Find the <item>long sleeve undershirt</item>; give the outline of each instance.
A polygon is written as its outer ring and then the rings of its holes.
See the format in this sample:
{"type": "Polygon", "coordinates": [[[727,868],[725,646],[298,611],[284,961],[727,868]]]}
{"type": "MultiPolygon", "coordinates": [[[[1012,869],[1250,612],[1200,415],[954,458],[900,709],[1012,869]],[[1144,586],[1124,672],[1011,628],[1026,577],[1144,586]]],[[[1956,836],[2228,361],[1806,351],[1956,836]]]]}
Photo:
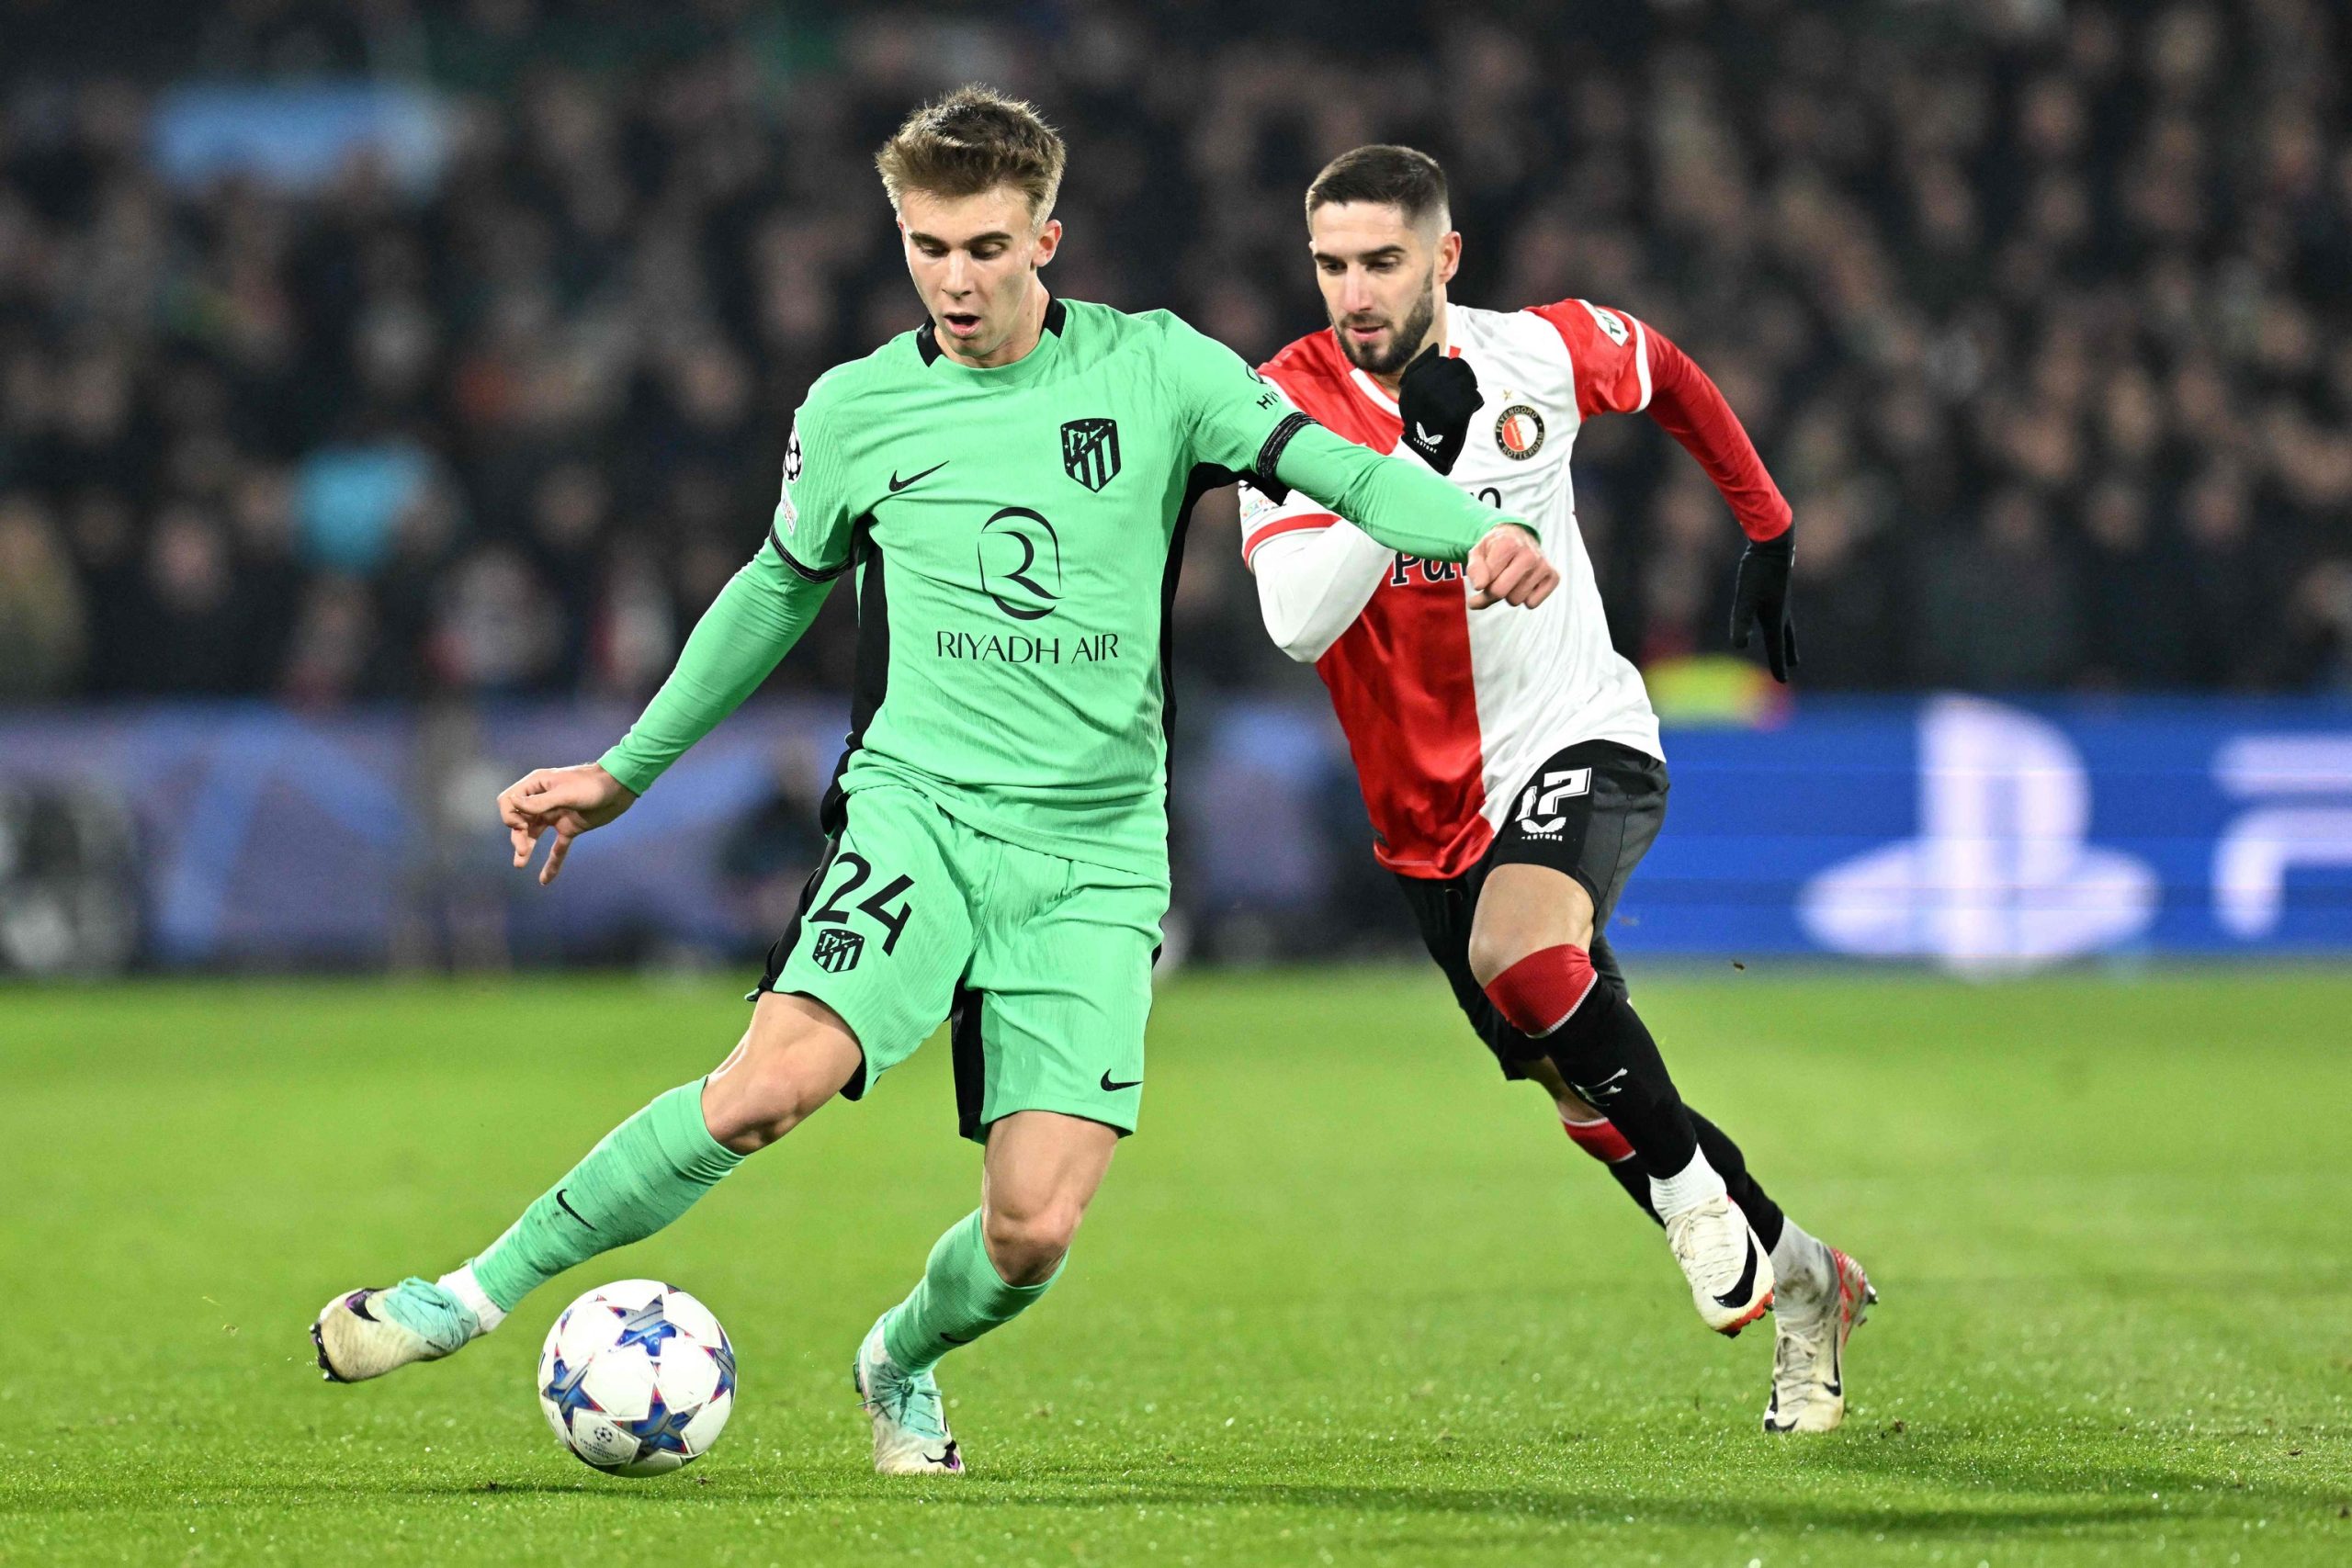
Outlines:
{"type": "Polygon", "coordinates": [[[1792,525],[1792,513],[1765,467],[1746,430],[1714,382],[1682,350],[1653,329],[1646,333],[1654,391],[1646,412],[1695,459],[1714,483],[1744,531],[1753,540],[1776,538],[1792,525]]]}

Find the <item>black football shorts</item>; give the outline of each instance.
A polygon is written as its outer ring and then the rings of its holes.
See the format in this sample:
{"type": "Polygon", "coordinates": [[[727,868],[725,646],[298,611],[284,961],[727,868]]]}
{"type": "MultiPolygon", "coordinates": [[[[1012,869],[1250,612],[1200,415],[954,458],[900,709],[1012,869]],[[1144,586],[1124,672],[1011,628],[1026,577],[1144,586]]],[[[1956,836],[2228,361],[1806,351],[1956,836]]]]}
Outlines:
{"type": "Polygon", "coordinates": [[[1477,900],[1494,866],[1527,863],[1551,867],[1576,879],[1589,893],[1596,914],[1590,959],[1604,982],[1623,987],[1623,976],[1604,933],[1626,881],[1661,829],[1668,785],[1666,766],[1657,759],[1616,742],[1594,741],[1567,746],[1539,765],[1521,785],[1488,851],[1476,864],[1456,877],[1441,879],[1397,876],[1429,951],[1445,975],[1460,1006],[1509,1078],[1524,1077],[1523,1063],[1544,1055],[1542,1043],[1515,1031],[1498,1012],[1471,970],[1467,949],[1477,900]]]}

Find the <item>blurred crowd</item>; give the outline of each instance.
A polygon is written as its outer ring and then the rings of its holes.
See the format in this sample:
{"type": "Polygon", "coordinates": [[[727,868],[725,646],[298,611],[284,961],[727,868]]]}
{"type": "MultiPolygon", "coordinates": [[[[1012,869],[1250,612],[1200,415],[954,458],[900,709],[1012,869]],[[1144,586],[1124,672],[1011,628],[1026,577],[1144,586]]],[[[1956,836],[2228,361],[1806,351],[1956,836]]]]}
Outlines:
{"type": "MultiPolygon", "coordinates": [[[[1,0],[0,302],[0,701],[131,694],[264,694],[313,706],[446,693],[646,693],[695,617],[763,535],[792,409],[818,372],[921,321],[868,155],[918,98],[973,77],[1035,97],[1071,141],[1057,289],[1134,309],[1168,304],[1254,359],[1320,324],[1298,197],[1321,161],[1361,141],[1409,141],[1447,164],[1467,251],[1456,299],[1502,308],[1578,295],[1634,311],[1685,346],[1723,385],[1796,509],[1803,680],[1816,688],[2352,690],[2352,15],[2321,0],[1850,4],[1659,0],[1645,6],[1082,4],[876,10],[713,0],[649,11],[606,0],[248,0],[187,7],[129,0],[116,27],[89,30],[64,0],[1,0]],[[397,81],[442,104],[447,151],[426,180],[356,156],[320,182],[171,177],[155,154],[158,108],[186,82],[288,82],[397,81]]],[[[1579,437],[1578,497],[1620,646],[1645,665],[1719,650],[1738,535],[1702,473],[1644,420],[1608,420],[1579,437]]],[[[1196,521],[1178,613],[1192,682],[1251,690],[1277,671],[1238,560],[1228,493],[1196,521]]],[[[779,683],[844,689],[852,647],[841,594],[779,683]]]]}

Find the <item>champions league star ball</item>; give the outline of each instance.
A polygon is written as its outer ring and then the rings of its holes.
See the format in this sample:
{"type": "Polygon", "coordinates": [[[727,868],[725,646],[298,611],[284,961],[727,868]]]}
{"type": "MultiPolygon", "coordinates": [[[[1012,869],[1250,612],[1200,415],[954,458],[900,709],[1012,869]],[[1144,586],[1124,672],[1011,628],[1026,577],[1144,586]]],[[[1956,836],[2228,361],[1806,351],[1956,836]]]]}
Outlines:
{"type": "Polygon", "coordinates": [[[607,1473],[635,1476],[657,1474],[679,1468],[709,1450],[731,1414],[736,1381],[735,1356],[727,1336],[711,1313],[692,1296],[659,1281],[635,1279],[605,1285],[582,1295],[559,1316],[545,1342],[537,1379],[541,1409],[561,1442],[582,1461],[607,1473]]]}

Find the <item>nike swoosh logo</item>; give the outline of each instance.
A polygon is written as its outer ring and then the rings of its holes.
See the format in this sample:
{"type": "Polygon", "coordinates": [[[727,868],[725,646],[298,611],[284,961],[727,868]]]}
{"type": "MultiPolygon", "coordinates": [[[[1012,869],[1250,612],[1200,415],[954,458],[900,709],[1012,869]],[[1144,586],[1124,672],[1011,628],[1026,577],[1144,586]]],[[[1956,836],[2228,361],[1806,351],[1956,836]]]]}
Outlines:
{"type": "Polygon", "coordinates": [[[1580,1084],[1574,1086],[1581,1097],[1596,1104],[1604,1100],[1612,1100],[1622,1088],[1617,1081],[1627,1077],[1628,1069],[1621,1067],[1600,1082],[1589,1085],[1580,1084]]]}
{"type": "Polygon", "coordinates": [[[951,458],[903,479],[899,478],[894,468],[888,482],[889,492],[896,493],[917,483],[946,466],[951,458]]]}
{"type": "Polygon", "coordinates": [[[569,1204],[564,1195],[565,1189],[560,1188],[555,1195],[557,1202],[573,1219],[593,1232],[597,1228],[569,1204]]]}
{"type": "Polygon", "coordinates": [[[1725,1308],[1734,1308],[1744,1304],[1752,1290],[1758,1264],[1758,1249],[1754,1236],[1750,1235],[1747,1239],[1747,1252],[1743,1270],[1736,1284],[1731,1292],[1713,1297],[1717,1303],[1725,1308]]]}
{"type": "Polygon", "coordinates": [[[1113,1092],[1138,1087],[1142,1080],[1118,1081],[1112,1078],[1109,1073],[1106,1069],[1100,1081],[1100,1088],[1106,1092],[1113,1092]]]}

